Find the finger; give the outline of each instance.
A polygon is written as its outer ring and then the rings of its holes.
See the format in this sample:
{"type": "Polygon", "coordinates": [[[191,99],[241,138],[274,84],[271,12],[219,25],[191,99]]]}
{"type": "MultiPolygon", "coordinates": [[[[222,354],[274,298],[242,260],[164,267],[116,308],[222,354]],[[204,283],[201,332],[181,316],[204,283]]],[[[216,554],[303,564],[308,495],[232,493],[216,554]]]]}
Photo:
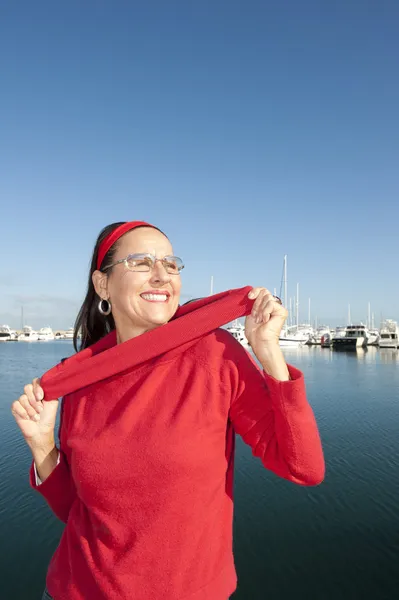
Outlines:
{"type": "Polygon", "coordinates": [[[40,412],[40,409],[38,408],[39,404],[35,396],[33,389],[33,385],[32,384],[28,384],[24,386],[24,396],[26,396],[31,407],[38,413],[40,412]]]}
{"type": "Polygon", "coordinates": [[[262,315],[260,323],[261,322],[267,323],[271,318],[278,317],[285,321],[288,316],[288,311],[284,307],[272,300],[272,301],[268,302],[266,306],[264,307],[262,315]]]}
{"type": "Polygon", "coordinates": [[[18,419],[38,421],[40,417],[32,407],[31,407],[27,398],[24,394],[20,399],[14,402],[12,406],[12,412],[17,420],[18,419]]]}
{"type": "Polygon", "coordinates": [[[252,308],[252,316],[256,319],[257,315],[258,315],[262,305],[266,298],[267,299],[272,298],[272,297],[269,291],[265,288],[260,288],[260,291],[257,298],[254,303],[253,307],[252,308]]]}
{"type": "Polygon", "coordinates": [[[26,394],[20,395],[19,402],[24,409],[27,414],[29,418],[33,419],[39,413],[35,409],[31,404],[26,394]]]}
{"type": "Polygon", "coordinates": [[[272,315],[276,308],[275,303],[272,297],[267,296],[262,303],[259,309],[258,314],[256,321],[258,324],[262,323],[267,323],[272,315]]]}
{"type": "Polygon", "coordinates": [[[262,287],[255,287],[249,292],[248,297],[251,299],[256,299],[260,293],[262,291],[266,289],[262,287]]]}
{"type": "Polygon", "coordinates": [[[33,392],[38,405],[37,407],[39,411],[43,410],[42,399],[43,401],[44,395],[44,391],[42,387],[40,385],[40,380],[39,378],[35,378],[32,383],[33,387],[33,392]]]}
{"type": "Polygon", "coordinates": [[[14,417],[17,421],[21,419],[24,420],[30,420],[30,418],[26,411],[19,401],[19,399],[12,404],[11,411],[14,417]]]}

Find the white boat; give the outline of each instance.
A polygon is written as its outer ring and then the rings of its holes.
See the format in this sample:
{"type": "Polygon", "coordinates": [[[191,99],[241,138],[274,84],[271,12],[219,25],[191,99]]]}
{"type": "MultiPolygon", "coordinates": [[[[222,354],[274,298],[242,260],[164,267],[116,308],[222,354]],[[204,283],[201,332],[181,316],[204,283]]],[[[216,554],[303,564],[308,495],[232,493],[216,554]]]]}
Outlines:
{"type": "Polygon", "coordinates": [[[38,332],[38,340],[41,341],[51,341],[55,339],[54,333],[50,327],[42,327],[38,332]]]}
{"type": "Polygon", "coordinates": [[[306,345],[309,340],[309,333],[307,329],[302,330],[294,326],[292,327],[284,328],[281,332],[279,342],[280,346],[284,347],[289,346],[299,346],[306,345]]]}
{"type": "Polygon", "coordinates": [[[380,333],[378,329],[369,329],[369,338],[367,344],[369,346],[377,346],[379,342],[380,337],[380,333]]]}
{"type": "Polygon", "coordinates": [[[326,339],[328,338],[326,337],[331,335],[331,331],[329,326],[324,325],[320,325],[317,329],[316,331],[311,337],[310,343],[313,345],[321,345],[322,341],[322,338],[326,339]]]}
{"type": "Polygon", "coordinates": [[[334,336],[333,341],[333,348],[336,349],[350,350],[354,350],[358,348],[366,347],[368,342],[369,337],[369,333],[366,327],[362,324],[358,325],[348,325],[345,329],[345,333],[342,337],[334,336]]]}
{"type": "Polygon", "coordinates": [[[72,340],[74,335],[74,330],[71,326],[65,333],[64,338],[72,340]]]}
{"type": "MultiPolygon", "coordinates": [[[[297,283],[296,308],[296,325],[286,325],[280,333],[279,342],[281,347],[296,347],[304,345],[308,343],[310,335],[309,326],[304,326],[298,325],[299,321],[299,286],[297,283]]],[[[283,304],[287,307],[288,303],[287,284],[288,286],[287,277],[287,255],[284,255],[282,285],[284,291],[283,298],[283,304]]]]}
{"type": "Polygon", "coordinates": [[[329,333],[325,333],[322,337],[321,342],[321,347],[325,348],[329,348],[333,346],[335,340],[340,340],[340,339],[345,337],[346,333],[346,327],[335,327],[337,328],[331,330],[329,333]]]}
{"type": "Polygon", "coordinates": [[[374,325],[374,313],[371,312],[371,305],[369,301],[368,306],[368,312],[366,324],[369,332],[368,346],[377,346],[379,342],[380,337],[380,333],[378,329],[374,325]]]}
{"type": "Polygon", "coordinates": [[[299,324],[296,330],[305,336],[307,336],[307,340],[306,343],[310,345],[311,340],[314,336],[315,334],[314,330],[312,326],[308,324],[299,324]]]}
{"type": "Polygon", "coordinates": [[[15,341],[17,336],[15,331],[10,329],[9,325],[4,325],[0,327],[0,342],[5,341],[15,341]]]}
{"type": "Polygon", "coordinates": [[[380,348],[399,348],[399,330],[397,322],[389,319],[384,321],[381,325],[380,336],[378,344],[380,348]]]}
{"type": "Polygon", "coordinates": [[[21,334],[18,335],[18,341],[29,342],[38,341],[38,333],[31,328],[33,327],[28,326],[24,326],[21,334]]]}
{"type": "Polygon", "coordinates": [[[237,320],[235,321],[234,321],[232,325],[228,326],[226,329],[235,339],[243,345],[246,346],[248,345],[248,341],[245,335],[245,329],[244,325],[237,320]]]}

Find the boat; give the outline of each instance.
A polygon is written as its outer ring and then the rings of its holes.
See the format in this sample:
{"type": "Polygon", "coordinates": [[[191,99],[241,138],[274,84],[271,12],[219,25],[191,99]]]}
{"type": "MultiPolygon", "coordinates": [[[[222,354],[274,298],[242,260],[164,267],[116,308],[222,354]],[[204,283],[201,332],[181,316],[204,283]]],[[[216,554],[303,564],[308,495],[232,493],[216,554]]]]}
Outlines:
{"type": "Polygon", "coordinates": [[[311,345],[311,341],[314,337],[315,336],[315,332],[312,326],[308,324],[299,324],[297,328],[297,331],[301,333],[303,335],[307,337],[307,339],[306,344],[311,345]]]}
{"type": "Polygon", "coordinates": [[[338,350],[342,349],[345,350],[355,350],[358,348],[366,347],[368,342],[369,337],[369,333],[365,325],[362,324],[358,325],[348,325],[345,329],[345,334],[342,336],[333,336],[333,349],[338,350]]]}
{"type": "Polygon", "coordinates": [[[302,346],[307,344],[310,337],[309,333],[307,329],[300,329],[295,326],[284,328],[283,329],[280,334],[279,344],[283,347],[292,346],[302,346]]]}
{"type": "Polygon", "coordinates": [[[389,319],[382,322],[380,330],[380,336],[378,344],[380,348],[395,348],[395,349],[399,347],[399,330],[397,322],[389,319]]]}
{"type": "Polygon", "coordinates": [[[369,301],[368,306],[368,312],[366,324],[369,332],[368,346],[378,346],[380,336],[380,332],[379,331],[374,325],[374,313],[371,312],[371,305],[369,301]]]}
{"type": "MultiPolygon", "coordinates": [[[[296,316],[295,318],[296,324],[291,326],[287,324],[281,331],[279,339],[279,345],[282,347],[295,347],[302,346],[308,343],[310,335],[310,326],[306,326],[298,325],[299,321],[299,284],[297,284],[296,307],[296,316]]],[[[283,266],[283,272],[281,286],[284,290],[283,303],[286,307],[288,305],[287,298],[288,300],[287,289],[287,255],[284,255],[283,266]]]]}
{"type": "Polygon", "coordinates": [[[245,335],[245,328],[243,324],[237,320],[235,320],[230,326],[226,327],[226,330],[240,343],[244,346],[248,346],[248,341],[245,335]]]}
{"type": "Polygon", "coordinates": [[[320,343],[321,348],[331,348],[332,346],[332,336],[331,332],[326,332],[326,333],[322,335],[320,343]]]}
{"type": "Polygon", "coordinates": [[[4,326],[0,326],[0,342],[11,341],[15,341],[17,337],[16,333],[15,331],[10,329],[11,328],[7,325],[2,325],[4,326]]]}
{"type": "Polygon", "coordinates": [[[54,333],[53,332],[51,328],[47,326],[42,328],[38,331],[38,340],[41,341],[51,341],[55,339],[54,333]]]}
{"type": "Polygon", "coordinates": [[[29,342],[38,341],[38,333],[31,328],[33,327],[28,326],[24,326],[21,334],[18,335],[18,341],[29,342]]]}
{"type": "Polygon", "coordinates": [[[64,337],[66,339],[72,340],[74,336],[74,329],[71,327],[65,332],[64,337]]]}
{"type": "Polygon", "coordinates": [[[321,345],[322,343],[322,338],[324,337],[326,341],[328,335],[329,337],[331,333],[330,327],[326,325],[320,325],[311,337],[310,342],[308,342],[312,345],[321,345]]]}
{"type": "Polygon", "coordinates": [[[379,341],[380,337],[380,333],[378,329],[373,328],[368,330],[369,332],[369,338],[367,344],[369,346],[378,346],[379,341]]]}

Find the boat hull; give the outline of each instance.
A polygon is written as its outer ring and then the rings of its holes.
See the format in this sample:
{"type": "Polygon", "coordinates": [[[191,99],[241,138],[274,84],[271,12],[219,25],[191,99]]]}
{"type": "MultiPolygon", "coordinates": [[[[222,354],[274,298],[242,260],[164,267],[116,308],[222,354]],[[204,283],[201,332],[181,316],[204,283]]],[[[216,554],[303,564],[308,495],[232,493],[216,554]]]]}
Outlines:
{"type": "Polygon", "coordinates": [[[295,347],[302,346],[306,345],[306,344],[308,340],[307,339],[303,340],[294,339],[286,338],[280,338],[279,343],[280,346],[285,347],[295,347]]]}
{"type": "Polygon", "coordinates": [[[339,350],[356,350],[357,348],[361,348],[367,346],[367,340],[364,338],[359,337],[355,338],[341,338],[333,339],[332,345],[334,349],[339,350]]]}
{"type": "Polygon", "coordinates": [[[396,340],[393,339],[389,340],[379,340],[379,342],[378,344],[379,348],[393,348],[395,349],[399,347],[399,340],[396,340]]]}

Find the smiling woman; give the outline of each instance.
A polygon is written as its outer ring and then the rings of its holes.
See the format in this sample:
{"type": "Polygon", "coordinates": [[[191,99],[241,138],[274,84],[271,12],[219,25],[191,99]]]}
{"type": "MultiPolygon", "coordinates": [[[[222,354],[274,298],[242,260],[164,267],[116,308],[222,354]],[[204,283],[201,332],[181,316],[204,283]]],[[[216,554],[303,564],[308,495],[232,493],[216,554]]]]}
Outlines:
{"type": "Polygon", "coordinates": [[[166,235],[156,227],[141,221],[131,223],[115,223],[104,228],[99,235],[92,256],[87,292],[75,324],[74,346],[76,350],[81,350],[95,343],[110,331],[116,328],[119,343],[169,321],[179,305],[181,282],[179,275],[184,265],[180,258],[174,257],[172,247],[166,235]],[[161,301],[168,306],[146,307],[144,303],[161,301]],[[80,330],[81,340],[77,337],[80,330]],[[151,300],[147,294],[153,295],[151,300]],[[122,237],[117,237],[118,231],[122,237]]]}
{"type": "Polygon", "coordinates": [[[173,256],[173,251],[170,241],[161,231],[149,225],[142,224],[123,234],[107,253],[113,251],[111,256],[106,255],[97,269],[91,275],[94,287],[99,299],[106,300],[112,308],[112,314],[116,329],[118,344],[168,322],[176,312],[179,302],[181,285],[180,272],[183,267],[181,259],[173,256]]]}
{"type": "Polygon", "coordinates": [[[324,477],[324,461],[315,418],[307,401],[302,373],[286,365],[277,340],[288,313],[265,288],[247,288],[222,293],[179,308],[182,263],[164,232],[144,221],[110,225],[101,232],[93,252],[87,293],[75,326],[82,331],[82,351],[51,370],[57,376],[66,367],[68,385],[62,403],[59,448],[54,441],[59,389],[48,395],[48,375],[25,386],[24,393],[13,403],[12,412],[33,456],[29,481],[66,526],[47,573],[47,595],[56,600],[114,600],[175,600],[186,597],[195,600],[226,600],[236,588],[232,533],[233,517],[233,476],[235,433],[239,433],[265,467],[284,479],[303,485],[317,485],[324,477]],[[246,335],[264,371],[260,370],[248,353],[227,331],[217,327],[232,315],[232,303],[235,311],[246,309],[246,335]],[[82,369],[77,386],[69,387],[76,366],[82,369]]]}

